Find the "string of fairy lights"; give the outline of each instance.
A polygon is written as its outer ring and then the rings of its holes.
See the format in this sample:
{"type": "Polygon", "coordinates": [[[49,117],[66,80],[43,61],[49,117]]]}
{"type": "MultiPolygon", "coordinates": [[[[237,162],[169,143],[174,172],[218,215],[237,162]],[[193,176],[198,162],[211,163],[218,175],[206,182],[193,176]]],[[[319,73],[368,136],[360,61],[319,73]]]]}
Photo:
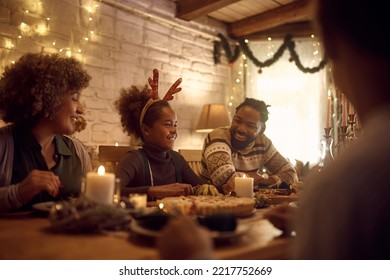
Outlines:
{"type": "Polygon", "coordinates": [[[16,2],[7,6],[10,11],[12,19],[10,20],[11,30],[6,35],[2,34],[0,38],[1,63],[0,70],[3,70],[5,66],[11,63],[15,63],[14,53],[18,50],[18,45],[28,44],[39,45],[41,52],[59,53],[68,57],[72,56],[81,61],[83,60],[83,55],[87,48],[87,44],[93,40],[96,33],[97,24],[95,18],[100,5],[100,0],[88,0],[78,1],[80,12],[80,21],[84,21],[75,33],[71,27],[68,40],[54,31],[51,30],[52,22],[57,20],[55,15],[51,15],[52,7],[49,5],[55,5],[54,1],[32,0],[19,0],[16,2]]]}
{"type": "Polygon", "coordinates": [[[253,76],[254,72],[248,70],[257,67],[257,73],[260,74],[268,67],[273,65],[278,62],[285,52],[290,52],[289,63],[295,63],[298,69],[304,73],[316,73],[323,69],[326,64],[326,60],[322,55],[320,42],[316,36],[312,35],[307,38],[303,38],[299,40],[295,40],[290,36],[286,36],[283,41],[278,40],[274,40],[269,36],[266,42],[250,41],[247,39],[240,39],[239,43],[235,42],[231,45],[228,41],[222,34],[217,34],[221,41],[214,41],[214,64],[221,64],[221,58],[224,53],[226,61],[231,69],[231,81],[232,79],[231,90],[227,102],[230,113],[234,115],[234,109],[246,96],[246,92],[256,92],[255,85],[257,81],[262,76],[253,76]],[[304,43],[304,47],[299,46],[301,42],[304,43]],[[262,47],[258,47],[261,43],[262,47]],[[222,54],[221,50],[225,51],[222,54]]]}

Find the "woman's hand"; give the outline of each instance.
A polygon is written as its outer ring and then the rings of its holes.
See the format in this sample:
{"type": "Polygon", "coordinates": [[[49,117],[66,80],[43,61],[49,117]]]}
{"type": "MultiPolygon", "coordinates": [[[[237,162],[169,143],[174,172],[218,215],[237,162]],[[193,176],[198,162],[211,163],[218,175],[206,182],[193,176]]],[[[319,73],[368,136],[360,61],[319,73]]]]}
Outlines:
{"type": "Polygon", "coordinates": [[[157,241],[157,246],[162,259],[210,259],[214,258],[213,253],[213,243],[207,230],[199,225],[192,219],[187,216],[181,216],[171,220],[162,230],[157,241]]]}
{"type": "Polygon", "coordinates": [[[46,191],[53,197],[57,196],[62,185],[58,176],[53,173],[49,171],[33,170],[19,185],[19,195],[23,203],[28,201],[41,191],[46,191]]]}

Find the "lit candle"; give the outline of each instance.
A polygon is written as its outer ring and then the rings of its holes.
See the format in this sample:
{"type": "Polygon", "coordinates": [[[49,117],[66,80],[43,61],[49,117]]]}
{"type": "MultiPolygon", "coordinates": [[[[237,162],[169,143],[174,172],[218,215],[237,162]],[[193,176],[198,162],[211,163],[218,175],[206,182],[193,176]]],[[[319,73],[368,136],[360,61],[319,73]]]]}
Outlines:
{"type": "Polygon", "coordinates": [[[244,176],[242,177],[235,177],[235,191],[237,195],[237,197],[248,197],[253,198],[254,194],[253,193],[254,179],[249,177],[247,177],[244,173],[244,176]]]}
{"type": "Polygon", "coordinates": [[[346,126],[347,112],[347,100],[344,94],[342,94],[342,126],[346,126]]]}
{"type": "Polygon", "coordinates": [[[353,105],[349,100],[348,114],[355,114],[353,105]]]}
{"type": "Polygon", "coordinates": [[[105,169],[104,166],[100,166],[97,173],[95,172],[88,172],[86,176],[85,196],[89,199],[93,200],[93,201],[105,204],[114,204],[115,179],[115,175],[112,173],[105,173],[105,169]]]}
{"type": "Polygon", "coordinates": [[[327,103],[327,107],[326,124],[326,128],[330,128],[331,120],[331,100],[330,89],[328,92],[327,103]]]}

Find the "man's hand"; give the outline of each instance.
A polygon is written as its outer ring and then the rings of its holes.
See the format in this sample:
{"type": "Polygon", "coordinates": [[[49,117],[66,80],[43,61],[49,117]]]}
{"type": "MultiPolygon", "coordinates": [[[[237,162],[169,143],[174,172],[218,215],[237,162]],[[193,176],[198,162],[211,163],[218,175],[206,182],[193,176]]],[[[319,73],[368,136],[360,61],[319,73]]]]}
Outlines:
{"type": "Polygon", "coordinates": [[[286,234],[289,234],[294,230],[292,222],[294,214],[295,214],[296,208],[291,207],[287,204],[283,204],[272,208],[270,208],[263,214],[264,218],[268,219],[275,227],[281,230],[286,234]]]}

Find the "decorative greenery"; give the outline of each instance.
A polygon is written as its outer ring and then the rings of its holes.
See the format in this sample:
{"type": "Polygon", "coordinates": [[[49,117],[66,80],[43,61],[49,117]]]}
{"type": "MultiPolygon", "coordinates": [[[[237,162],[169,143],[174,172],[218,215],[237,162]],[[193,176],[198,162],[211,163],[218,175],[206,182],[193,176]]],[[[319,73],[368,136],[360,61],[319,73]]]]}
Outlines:
{"type": "Polygon", "coordinates": [[[74,234],[77,233],[81,234],[88,233],[102,233],[107,230],[111,231],[122,230],[127,230],[130,221],[130,217],[125,209],[111,205],[100,204],[89,200],[85,198],[81,197],[68,201],[63,201],[55,203],[50,210],[49,218],[50,224],[49,230],[58,233],[70,233],[74,234]]]}
{"type": "Polygon", "coordinates": [[[219,33],[218,36],[219,37],[221,41],[220,43],[216,41],[214,45],[214,60],[219,62],[220,62],[220,46],[222,45],[229,63],[230,64],[234,63],[238,58],[240,53],[240,49],[239,46],[236,46],[234,50],[234,54],[233,56],[229,45],[229,44],[227,40],[223,35],[219,33]],[[218,57],[217,60],[216,60],[216,56],[218,53],[218,57]]]}
{"type": "Polygon", "coordinates": [[[312,68],[303,66],[297,53],[295,49],[295,43],[292,39],[292,35],[286,35],[283,43],[275,53],[273,57],[262,62],[257,59],[249,48],[247,44],[243,38],[238,40],[239,45],[235,47],[233,55],[232,51],[226,38],[222,34],[218,34],[219,39],[220,38],[221,42],[214,42],[214,58],[215,64],[220,63],[220,47],[222,46],[224,50],[229,63],[230,64],[234,63],[238,58],[241,50],[258,68],[268,67],[272,65],[279,60],[282,56],[285,50],[288,49],[290,53],[290,57],[289,61],[292,62],[294,61],[296,65],[299,70],[305,73],[314,73],[319,71],[324,68],[328,60],[324,57],[317,66],[312,68]]]}

